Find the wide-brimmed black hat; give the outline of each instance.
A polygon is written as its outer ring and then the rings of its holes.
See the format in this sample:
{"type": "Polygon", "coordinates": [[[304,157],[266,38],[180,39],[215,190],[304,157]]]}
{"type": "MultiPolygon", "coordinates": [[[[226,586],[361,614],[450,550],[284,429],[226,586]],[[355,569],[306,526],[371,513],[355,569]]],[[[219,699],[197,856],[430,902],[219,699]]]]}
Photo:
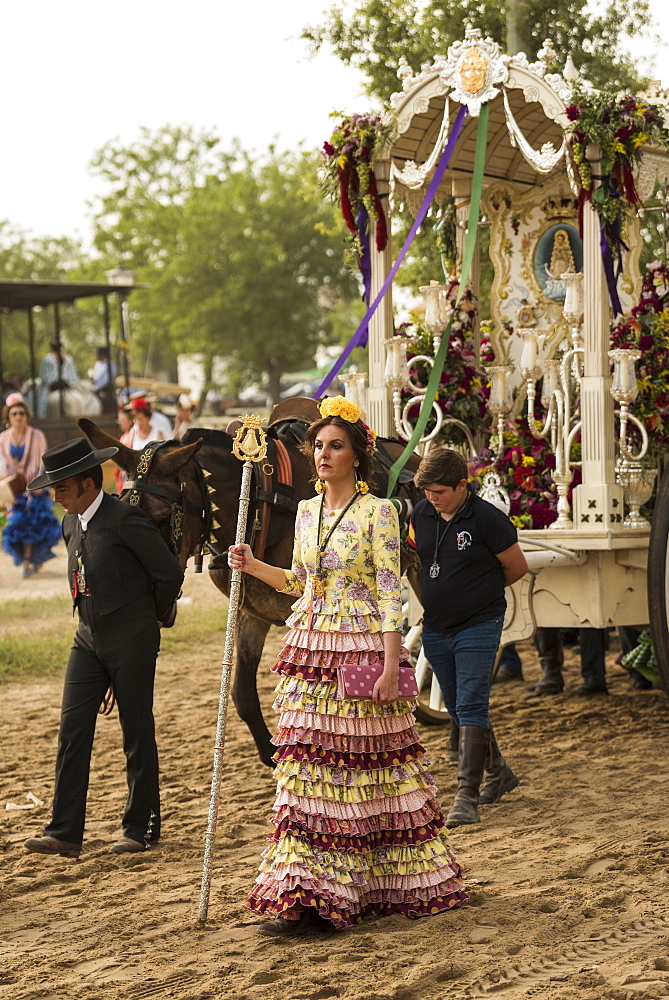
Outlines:
{"type": "Polygon", "coordinates": [[[109,447],[98,450],[93,450],[86,438],[78,438],[59,445],[45,452],[43,456],[43,461],[45,472],[34,479],[27,486],[27,490],[38,490],[48,486],[53,486],[71,477],[89,470],[100,465],[118,452],[118,447],[109,447]]]}

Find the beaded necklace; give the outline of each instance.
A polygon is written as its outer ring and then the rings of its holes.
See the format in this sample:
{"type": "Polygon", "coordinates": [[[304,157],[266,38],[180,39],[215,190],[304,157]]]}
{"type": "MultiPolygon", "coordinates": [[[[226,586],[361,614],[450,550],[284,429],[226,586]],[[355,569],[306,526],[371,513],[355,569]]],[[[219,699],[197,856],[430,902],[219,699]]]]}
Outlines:
{"type": "Polygon", "coordinates": [[[321,559],[324,551],[333,533],[347,512],[358,498],[358,492],[356,491],[348,502],[332,525],[323,541],[321,543],[321,534],[323,519],[323,514],[325,499],[323,494],[319,510],[317,538],[317,547],[313,588],[314,595],[320,597],[324,596],[325,592],[322,576],[321,559]]]}

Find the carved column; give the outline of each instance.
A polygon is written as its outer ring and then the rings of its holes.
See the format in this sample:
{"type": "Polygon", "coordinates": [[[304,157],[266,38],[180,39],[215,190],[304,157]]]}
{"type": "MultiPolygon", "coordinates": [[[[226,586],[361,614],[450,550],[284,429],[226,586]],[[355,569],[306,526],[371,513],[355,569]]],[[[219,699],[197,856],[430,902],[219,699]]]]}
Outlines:
{"type": "MultiPolygon", "coordinates": [[[[368,346],[369,358],[369,383],[367,417],[369,424],[382,436],[392,436],[394,432],[391,401],[384,384],[385,361],[386,357],[384,340],[393,335],[392,298],[392,289],[389,289],[370,321],[368,346]]],[[[379,193],[386,216],[388,233],[388,243],[383,252],[377,252],[374,232],[370,239],[371,263],[371,280],[370,303],[374,301],[381,288],[392,265],[391,224],[389,206],[389,192],[390,160],[381,160],[376,162],[375,171],[379,193]]]]}
{"type": "MultiPolygon", "coordinates": [[[[623,490],[615,484],[614,419],[608,354],[610,335],[610,312],[609,297],[602,260],[598,216],[590,204],[585,204],[583,225],[583,272],[584,312],[583,325],[584,355],[584,375],[581,386],[582,485],[574,490],[574,527],[592,530],[610,530],[621,525],[623,512],[623,490]]],[[[592,160],[592,171],[595,175],[601,172],[599,159],[592,160]]]]}

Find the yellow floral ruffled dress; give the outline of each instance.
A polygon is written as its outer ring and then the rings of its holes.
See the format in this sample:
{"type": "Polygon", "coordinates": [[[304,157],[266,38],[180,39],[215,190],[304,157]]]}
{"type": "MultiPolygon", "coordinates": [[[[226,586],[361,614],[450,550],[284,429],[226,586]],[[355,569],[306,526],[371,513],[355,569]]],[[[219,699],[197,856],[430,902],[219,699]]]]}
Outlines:
{"type": "MultiPolygon", "coordinates": [[[[321,557],[322,597],[314,593],[321,496],[299,503],[292,571],[286,571],[285,593],[300,596],[287,623],[290,629],[274,671],[280,675],[274,706],[281,716],[274,740],[278,785],[272,820],[273,828],[247,907],[257,913],[296,919],[302,907],[309,906],[340,929],[370,917],[398,913],[414,918],[445,911],[466,900],[459,865],[449,848],[435,786],[414,726],[411,702],[399,700],[382,706],[367,700],[343,700],[338,694],[337,670],[343,664],[383,664],[383,631],[401,631],[399,534],[396,510],[392,505],[369,494],[359,496],[337,525],[321,557]]],[[[322,534],[324,538],[340,512],[323,511],[322,534]]]]}

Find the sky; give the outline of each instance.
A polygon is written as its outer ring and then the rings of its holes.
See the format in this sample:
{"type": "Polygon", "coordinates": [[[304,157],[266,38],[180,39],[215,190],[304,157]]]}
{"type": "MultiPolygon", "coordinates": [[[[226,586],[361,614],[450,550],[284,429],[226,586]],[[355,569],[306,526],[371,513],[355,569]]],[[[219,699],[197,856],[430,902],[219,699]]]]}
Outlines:
{"type": "MultiPolygon", "coordinates": [[[[226,145],[236,136],[247,150],[263,151],[273,142],[282,150],[303,142],[306,148],[319,148],[331,132],[330,111],[365,112],[372,104],[363,94],[363,76],[325,52],[312,60],[299,36],[304,24],[319,23],[331,0],[253,0],[136,0],[117,9],[95,0],[37,0],[4,4],[2,18],[3,50],[0,62],[3,152],[0,158],[0,218],[35,236],[78,236],[87,246],[91,239],[90,202],[101,191],[87,169],[94,152],[113,139],[130,145],[138,136],[140,128],[187,124],[216,131],[226,145]]],[[[654,4],[662,36],[669,37],[669,4],[654,4]]],[[[669,49],[665,46],[656,59],[658,67],[666,66],[669,49]]],[[[658,69],[655,75],[669,87],[669,71],[658,69]]],[[[634,48],[645,55],[648,43],[634,48]]]]}

